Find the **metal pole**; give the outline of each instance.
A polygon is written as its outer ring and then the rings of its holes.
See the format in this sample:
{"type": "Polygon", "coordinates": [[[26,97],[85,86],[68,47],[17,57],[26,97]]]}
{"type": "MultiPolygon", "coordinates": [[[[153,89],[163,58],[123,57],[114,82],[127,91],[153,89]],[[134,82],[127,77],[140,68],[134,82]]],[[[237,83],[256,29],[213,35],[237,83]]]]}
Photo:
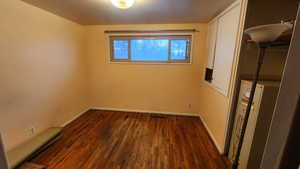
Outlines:
{"type": "Polygon", "coordinates": [[[250,114],[253,101],[255,93],[257,83],[259,79],[259,76],[265,53],[267,46],[263,44],[258,44],[259,48],[259,52],[257,66],[256,70],[255,77],[252,84],[250,95],[246,110],[245,115],[244,121],[242,127],[240,139],[238,146],[237,153],[236,155],[231,169],[238,169],[239,161],[240,156],[243,143],[246,130],[250,114]]]}

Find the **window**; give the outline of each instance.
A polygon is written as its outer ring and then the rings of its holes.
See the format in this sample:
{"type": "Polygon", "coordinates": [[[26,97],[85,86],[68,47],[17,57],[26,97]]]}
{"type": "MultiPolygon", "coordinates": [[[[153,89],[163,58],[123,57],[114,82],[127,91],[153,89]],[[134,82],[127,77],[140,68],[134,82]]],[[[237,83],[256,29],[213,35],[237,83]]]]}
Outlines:
{"type": "Polygon", "coordinates": [[[190,63],[191,44],[192,36],[190,35],[159,36],[155,35],[142,36],[110,36],[111,60],[113,62],[143,62],[166,63],[190,63]]]}

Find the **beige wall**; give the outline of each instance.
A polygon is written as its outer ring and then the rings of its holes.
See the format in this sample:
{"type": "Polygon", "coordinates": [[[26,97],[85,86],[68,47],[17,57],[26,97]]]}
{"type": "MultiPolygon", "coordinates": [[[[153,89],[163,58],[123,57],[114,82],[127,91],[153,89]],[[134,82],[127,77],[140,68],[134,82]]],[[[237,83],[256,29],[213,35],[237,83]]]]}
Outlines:
{"type": "Polygon", "coordinates": [[[210,86],[206,84],[203,84],[201,90],[201,94],[202,98],[199,103],[201,116],[203,121],[205,122],[208,128],[209,132],[211,132],[213,138],[216,144],[216,145],[220,152],[223,152],[225,144],[225,139],[228,119],[229,113],[229,98],[220,93],[210,86]]]}
{"type": "Polygon", "coordinates": [[[1,54],[0,61],[1,68],[0,73],[1,84],[0,93],[0,129],[3,134],[6,148],[9,149],[30,138],[26,132],[31,126],[35,126],[39,132],[51,126],[61,125],[89,107],[122,109],[177,113],[200,114],[208,126],[219,147],[223,148],[224,135],[226,126],[228,99],[204,83],[203,71],[206,63],[206,40],[207,24],[147,25],[123,25],[89,26],[83,27],[24,3],[17,0],[5,0],[1,2],[0,13],[0,30],[1,34],[0,47],[1,54]],[[200,32],[195,33],[194,40],[192,64],[173,65],[129,64],[108,64],[108,48],[105,38],[104,30],[133,29],[192,29],[199,29],[200,32]]]}
{"type": "Polygon", "coordinates": [[[164,112],[185,113],[191,113],[195,114],[199,113],[199,103],[201,99],[201,65],[201,61],[204,57],[205,51],[207,24],[186,24],[184,25],[129,25],[107,26],[90,26],[86,27],[87,34],[86,45],[87,56],[89,57],[89,64],[90,92],[92,100],[92,107],[103,108],[125,109],[164,112]],[[136,64],[109,64],[108,44],[105,38],[104,30],[133,29],[144,29],[148,30],[161,29],[187,29],[194,28],[201,32],[196,33],[194,38],[193,63],[191,64],[174,65],[166,64],[162,65],[136,64]]]}
{"type": "Polygon", "coordinates": [[[89,61],[90,95],[92,99],[92,107],[99,108],[106,108],[166,112],[179,113],[200,114],[210,130],[220,149],[223,149],[226,124],[228,115],[228,98],[224,96],[204,83],[204,69],[207,58],[206,53],[206,42],[207,24],[178,24],[176,25],[137,25],[91,26],[86,26],[86,51],[89,61]],[[108,43],[105,38],[104,30],[137,30],[144,29],[148,30],[163,29],[192,29],[196,29],[200,31],[194,35],[193,61],[191,65],[166,65],[124,64],[113,64],[109,63],[108,43]],[[191,103],[191,108],[188,107],[191,103]]]}
{"type": "Polygon", "coordinates": [[[58,126],[63,124],[79,113],[87,109],[86,92],[86,69],[85,60],[83,54],[83,27],[37,8],[24,3],[18,0],[1,0],[0,11],[0,79],[1,83],[0,92],[0,130],[3,135],[5,144],[8,150],[31,137],[26,132],[31,126],[35,126],[39,132],[51,126],[58,126]]]}
{"type": "MultiPolygon", "coordinates": [[[[223,150],[228,114],[229,98],[222,95],[203,81],[205,65],[207,60],[206,51],[206,40],[207,24],[131,25],[81,26],[17,0],[2,0],[0,8],[0,68],[0,77],[1,81],[0,94],[0,130],[3,134],[6,148],[9,149],[30,138],[26,132],[30,127],[35,126],[39,132],[51,126],[61,125],[70,120],[80,113],[90,107],[179,113],[200,114],[210,131],[219,148],[223,150]],[[105,39],[104,30],[143,29],[149,30],[160,29],[191,29],[199,29],[199,32],[194,35],[193,64],[172,65],[166,64],[162,65],[148,64],[108,64],[108,45],[105,39]]],[[[282,71],[285,58],[273,54],[286,55],[284,48],[268,52],[271,57],[266,56],[266,62],[273,64],[264,64],[263,74],[280,75],[282,71]]],[[[262,18],[257,21],[256,10],[249,10],[246,27],[271,21],[262,18]]],[[[246,74],[252,71],[253,59],[247,59],[242,55],[240,68],[242,73],[246,74]]],[[[253,50],[247,50],[247,55],[257,55],[253,50]]],[[[274,17],[272,21],[276,21],[282,18],[274,17]]],[[[294,8],[292,2],[288,8],[294,8]]],[[[250,8],[255,6],[256,0],[250,8]]],[[[272,16],[263,15],[268,18],[272,16]]],[[[289,12],[286,16],[290,16],[289,12]]]]}

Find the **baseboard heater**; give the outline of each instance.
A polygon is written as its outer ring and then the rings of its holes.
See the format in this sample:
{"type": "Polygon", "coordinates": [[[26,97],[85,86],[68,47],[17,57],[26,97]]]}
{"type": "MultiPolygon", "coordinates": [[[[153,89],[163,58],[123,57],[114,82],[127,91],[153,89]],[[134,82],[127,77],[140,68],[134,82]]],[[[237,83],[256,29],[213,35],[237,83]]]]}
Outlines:
{"type": "Polygon", "coordinates": [[[7,153],[8,162],[11,169],[17,168],[18,167],[23,163],[31,159],[43,151],[55,142],[62,136],[62,128],[60,127],[52,127],[54,128],[50,128],[28,141],[13,149],[7,153]]]}

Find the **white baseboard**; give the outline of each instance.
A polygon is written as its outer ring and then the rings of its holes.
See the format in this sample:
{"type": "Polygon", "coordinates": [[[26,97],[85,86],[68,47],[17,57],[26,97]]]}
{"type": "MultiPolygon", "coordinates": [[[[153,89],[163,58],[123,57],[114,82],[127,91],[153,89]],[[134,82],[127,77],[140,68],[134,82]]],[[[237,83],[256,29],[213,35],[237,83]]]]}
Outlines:
{"type": "Polygon", "coordinates": [[[66,126],[78,118],[82,115],[90,110],[90,108],[85,109],[87,110],[81,112],[75,116],[74,117],[63,124],[62,125],[61,127],[65,127],[66,126]]]}
{"type": "Polygon", "coordinates": [[[224,154],[224,151],[223,151],[218,143],[215,138],[208,126],[201,116],[200,114],[199,116],[208,133],[214,143],[220,154],[224,154]]]}
{"type": "Polygon", "coordinates": [[[199,115],[198,114],[188,113],[183,113],[167,112],[156,111],[148,110],[142,110],[126,109],[114,108],[98,107],[94,107],[90,109],[99,110],[115,111],[130,112],[144,113],[159,114],[169,115],[186,116],[199,117],[199,115]]]}

